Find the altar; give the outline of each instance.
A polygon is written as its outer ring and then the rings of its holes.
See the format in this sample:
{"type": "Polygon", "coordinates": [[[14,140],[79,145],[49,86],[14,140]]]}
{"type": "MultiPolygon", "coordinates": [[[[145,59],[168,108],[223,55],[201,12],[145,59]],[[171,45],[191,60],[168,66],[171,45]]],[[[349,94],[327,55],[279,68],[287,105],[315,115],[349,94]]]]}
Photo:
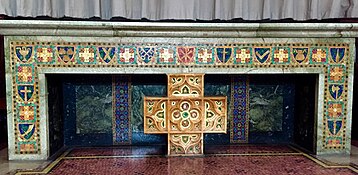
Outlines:
{"type": "Polygon", "coordinates": [[[355,57],[355,42],[353,37],[358,27],[341,24],[314,24],[240,24],[142,23],[89,22],[10,21],[0,21],[0,32],[5,35],[5,46],[9,155],[9,159],[46,159],[65,145],[119,145],[167,144],[178,145],[173,147],[168,146],[168,155],[205,154],[203,150],[204,144],[238,144],[268,142],[263,137],[275,135],[271,144],[288,141],[305,147],[304,142],[309,142],[307,148],[316,154],[349,154],[351,130],[353,87],[353,65],[355,57]],[[175,82],[183,81],[200,83],[196,86],[188,84],[175,90],[175,82]],[[309,137],[300,139],[307,120],[311,121],[305,131],[310,132],[309,137]],[[205,113],[206,118],[200,121],[195,119],[205,113]],[[264,124],[259,116],[268,116],[264,124]],[[158,133],[169,134],[164,136],[157,136],[158,133]]]}

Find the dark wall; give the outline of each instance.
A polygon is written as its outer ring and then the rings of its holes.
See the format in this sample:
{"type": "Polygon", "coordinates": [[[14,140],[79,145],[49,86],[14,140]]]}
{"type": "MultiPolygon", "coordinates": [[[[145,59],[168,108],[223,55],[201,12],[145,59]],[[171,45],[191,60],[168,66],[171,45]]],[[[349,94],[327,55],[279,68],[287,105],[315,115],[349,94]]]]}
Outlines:
{"type": "Polygon", "coordinates": [[[108,146],[112,145],[113,138],[112,131],[112,83],[111,76],[101,75],[62,75],[62,85],[63,89],[64,123],[64,144],[67,146],[108,146]]]}
{"type": "Polygon", "coordinates": [[[58,150],[62,148],[64,144],[63,127],[64,126],[63,121],[63,99],[62,88],[61,77],[57,75],[48,75],[47,77],[48,93],[49,125],[50,131],[49,129],[50,149],[50,155],[51,155],[55,154],[58,150]]]}
{"type": "Polygon", "coordinates": [[[317,93],[316,88],[317,76],[313,75],[309,76],[305,76],[296,78],[296,89],[295,110],[295,130],[294,128],[295,135],[294,139],[296,144],[305,149],[311,152],[315,152],[315,112],[316,99],[315,97],[317,93]]]}

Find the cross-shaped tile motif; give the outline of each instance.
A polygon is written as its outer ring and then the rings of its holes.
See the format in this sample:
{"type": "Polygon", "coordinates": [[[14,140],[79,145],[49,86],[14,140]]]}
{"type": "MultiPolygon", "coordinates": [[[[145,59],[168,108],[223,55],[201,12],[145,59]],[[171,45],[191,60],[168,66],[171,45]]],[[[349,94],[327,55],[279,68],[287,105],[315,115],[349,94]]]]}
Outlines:
{"type": "Polygon", "coordinates": [[[279,63],[283,63],[288,61],[288,55],[289,57],[287,50],[283,49],[281,49],[277,50],[279,51],[275,50],[274,55],[275,62],[277,58],[277,61],[279,63]]]}
{"type": "Polygon", "coordinates": [[[150,134],[168,134],[168,155],[194,155],[203,154],[203,133],[226,133],[227,123],[227,101],[226,97],[204,97],[204,74],[168,74],[168,84],[167,97],[144,97],[144,132],[150,134]]]}
{"type": "Polygon", "coordinates": [[[173,52],[171,49],[166,48],[162,48],[161,50],[160,48],[159,55],[160,62],[165,63],[172,63],[174,61],[174,57],[173,52]]]}
{"type": "Polygon", "coordinates": [[[119,56],[121,61],[121,62],[125,63],[129,63],[134,62],[135,55],[134,53],[134,49],[132,48],[122,48],[121,47],[119,56]]]}
{"type": "Polygon", "coordinates": [[[53,56],[52,49],[50,48],[38,48],[37,55],[38,61],[40,62],[47,63],[45,62],[50,62],[52,60],[53,56]]]}
{"type": "Polygon", "coordinates": [[[83,62],[87,63],[92,62],[93,62],[94,57],[94,53],[92,48],[82,48],[79,54],[79,57],[83,59],[83,62]]]}
{"type": "Polygon", "coordinates": [[[343,110],[342,108],[342,104],[338,103],[332,103],[334,104],[329,104],[328,109],[328,116],[331,117],[335,118],[343,116],[342,115],[343,110]]]}
{"type": "Polygon", "coordinates": [[[23,120],[34,120],[34,114],[35,116],[34,108],[31,106],[20,106],[20,119],[23,120]]]}
{"type": "Polygon", "coordinates": [[[249,49],[238,49],[236,53],[237,63],[247,63],[251,56],[250,51],[249,49]]]}
{"type": "Polygon", "coordinates": [[[207,63],[212,62],[213,57],[212,54],[212,50],[208,49],[200,49],[198,52],[198,59],[199,59],[201,63],[207,63]]]}
{"type": "Polygon", "coordinates": [[[326,57],[326,53],[325,51],[321,49],[317,49],[316,52],[313,52],[312,57],[312,58],[314,61],[315,62],[325,62],[326,57]]]}
{"type": "Polygon", "coordinates": [[[18,69],[18,77],[17,79],[19,83],[32,83],[33,79],[33,68],[30,66],[19,66],[18,69]]]}

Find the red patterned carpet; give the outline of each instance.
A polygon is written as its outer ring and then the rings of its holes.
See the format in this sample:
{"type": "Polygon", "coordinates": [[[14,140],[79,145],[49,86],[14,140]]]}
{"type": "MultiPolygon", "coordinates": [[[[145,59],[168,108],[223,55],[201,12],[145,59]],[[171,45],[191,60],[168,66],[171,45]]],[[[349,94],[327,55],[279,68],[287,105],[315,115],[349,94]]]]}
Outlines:
{"type": "Polygon", "coordinates": [[[46,168],[42,170],[29,172],[21,172],[21,174],[30,174],[37,173],[62,175],[66,174],[77,175],[97,174],[100,175],[114,174],[123,175],[144,175],[142,174],[155,175],[167,174],[180,175],[192,174],[201,175],[211,175],[256,174],[296,174],[300,175],[315,174],[332,174],[349,175],[358,174],[358,170],[350,166],[330,166],[323,163],[306,154],[284,146],[214,146],[216,147],[207,146],[206,150],[207,155],[199,157],[169,157],[163,156],[163,151],[166,148],[161,146],[155,147],[128,147],[117,148],[76,148],[64,154],[46,168]]]}

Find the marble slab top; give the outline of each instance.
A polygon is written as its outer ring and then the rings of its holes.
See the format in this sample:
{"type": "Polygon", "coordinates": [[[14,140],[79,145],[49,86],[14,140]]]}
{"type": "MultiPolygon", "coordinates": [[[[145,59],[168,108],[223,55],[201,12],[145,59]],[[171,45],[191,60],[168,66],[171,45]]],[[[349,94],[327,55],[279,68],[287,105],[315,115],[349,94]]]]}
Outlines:
{"type": "Polygon", "coordinates": [[[97,21],[52,21],[30,20],[0,20],[0,35],[15,36],[87,36],[130,37],[180,37],[203,38],[209,38],[213,37],[218,38],[229,38],[233,37],[248,38],[293,38],[297,37],[304,38],[316,37],[323,38],[351,38],[358,37],[358,23],[206,23],[180,22],[119,22],[97,21]]]}

